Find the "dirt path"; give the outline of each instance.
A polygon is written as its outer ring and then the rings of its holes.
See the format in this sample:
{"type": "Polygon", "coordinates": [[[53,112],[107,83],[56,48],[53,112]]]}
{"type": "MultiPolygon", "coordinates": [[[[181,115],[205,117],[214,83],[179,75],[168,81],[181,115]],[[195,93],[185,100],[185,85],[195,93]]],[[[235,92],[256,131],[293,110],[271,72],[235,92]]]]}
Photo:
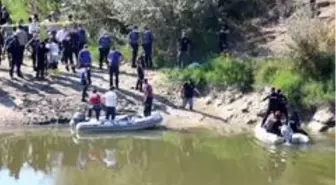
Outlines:
{"type": "MultiPolygon", "coordinates": [[[[57,78],[44,81],[39,81],[34,78],[30,60],[27,59],[22,69],[24,75],[24,79],[17,78],[13,80],[10,79],[8,73],[8,61],[3,61],[0,67],[0,110],[1,114],[0,121],[0,126],[2,129],[16,127],[27,127],[36,123],[45,124],[56,122],[66,122],[76,110],[80,109],[85,110],[85,104],[80,102],[81,87],[79,83],[78,75],[66,72],[63,65],[60,65],[60,74],[57,78]]],[[[247,124],[232,124],[230,120],[232,119],[229,108],[208,105],[205,98],[197,99],[194,112],[183,110],[179,108],[179,100],[174,96],[179,94],[176,89],[167,89],[158,85],[161,79],[156,71],[147,71],[147,77],[153,85],[155,94],[154,109],[161,111],[164,117],[164,125],[169,128],[176,129],[187,129],[195,127],[204,127],[214,129],[219,132],[228,133],[234,133],[246,131],[251,127],[247,124]]],[[[120,78],[119,103],[118,112],[136,111],[142,111],[142,94],[134,89],[136,78],[135,70],[131,68],[127,63],[120,67],[121,73],[120,78]]],[[[93,69],[92,76],[93,86],[103,93],[107,90],[109,85],[107,72],[93,69]]]]}

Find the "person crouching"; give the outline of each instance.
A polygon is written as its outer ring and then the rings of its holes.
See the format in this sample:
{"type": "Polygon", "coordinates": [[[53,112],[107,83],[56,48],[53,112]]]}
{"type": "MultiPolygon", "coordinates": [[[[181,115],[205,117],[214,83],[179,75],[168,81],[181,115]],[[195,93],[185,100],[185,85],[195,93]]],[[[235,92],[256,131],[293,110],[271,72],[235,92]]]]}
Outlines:
{"type": "Polygon", "coordinates": [[[90,119],[92,115],[92,111],[94,111],[96,116],[97,121],[99,121],[100,114],[101,108],[101,96],[98,94],[96,89],[95,88],[92,92],[92,94],[90,94],[89,99],[89,107],[90,105],[88,115],[89,119],[90,119]]]}

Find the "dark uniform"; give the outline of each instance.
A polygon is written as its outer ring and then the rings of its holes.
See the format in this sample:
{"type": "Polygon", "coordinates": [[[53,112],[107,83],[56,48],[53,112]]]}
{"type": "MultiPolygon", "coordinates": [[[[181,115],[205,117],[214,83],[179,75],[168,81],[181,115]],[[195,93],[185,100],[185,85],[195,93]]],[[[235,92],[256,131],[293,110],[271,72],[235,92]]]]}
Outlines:
{"type": "Polygon", "coordinates": [[[272,92],[272,93],[263,99],[263,101],[267,100],[268,99],[269,101],[268,106],[268,110],[267,108],[266,114],[263,119],[262,122],[262,126],[263,126],[268,117],[271,113],[276,111],[279,110],[279,101],[278,96],[276,92],[272,92]]]}
{"type": "Polygon", "coordinates": [[[36,78],[44,78],[44,74],[47,64],[46,55],[50,49],[46,48],[46,44],[45,42],[41,42],[38,46],[36,52],[37,65],[36,68],[36,78]]]}
{"type": "Polygon", "coordinates": [[[23,77],[21,71],[21,64],[22,64],[20,59],[20,55],[21,51],[20,52],[21,47],[18,39],[15,35],[8,45],[8,49],[7,50],[10,55],[11,55],[10,59],[10,69],[9,73],[11,78],[13,77],[14,68],[15,66],[17,71],[16,71],[18,76],[21,77],[23,77]]]}
{"type": "Polygon", "coordinates": [[[74,44],[71,42],[74,42],[70,39],[64,39],[62,42],[62,56],[64,63],[65,61],[66,66],[66,70],[69,71],[69,65],[70,63],[73,72],[75,73],[75,67],[73,58],[73,54],[72,47],[74,44]]]}

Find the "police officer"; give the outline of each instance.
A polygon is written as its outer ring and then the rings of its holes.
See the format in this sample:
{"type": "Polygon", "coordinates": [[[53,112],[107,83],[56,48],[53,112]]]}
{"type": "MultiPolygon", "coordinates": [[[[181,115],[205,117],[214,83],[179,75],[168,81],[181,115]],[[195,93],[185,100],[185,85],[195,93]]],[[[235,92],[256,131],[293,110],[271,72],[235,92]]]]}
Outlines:
{"type": "Polygon", "coordinates": [[[138,53],[139,45],[139,36],[138,27],[135,25],[132,30],[129,34],[128,36],[129,42],[129,44],[132,49],[132,67],[135,68],[136,66],[136,61],[138,53]]]}
{"type": "Polygon", "coordinates": [[[113,86],[113,76],[115,76],[115,87],[118,88],[119,88],[119,65],[122,59],[122,55],[121,52],[120,52],[113,47],[111,51],[109,52],[108,56],[109,68],[110,86],[113,86]]]}
{"type": "Polygon", "coordinates": [[[36,51],[37,66],[36,67],[36,78],[40,79],[44,79],[44,74],[47,66],[47,62],[46,58],[47,58],[46,56],[49,50],[46,46],[46,41],[43,41],[39,43],[36,51]]]}
{"type": "Polygon", "coordinates": [[[286,121],[288,120],[288,116],[287,103],[288,101],[286,96],[282,94],[282,92],[280,88],[279,90],[278,88],[277,93],[279,104],[279,110],[285,115],[286,119],[286,121]]]}
{"type": "Polygon", "coordinates": [[[276,92],[274,87],[271,88],[271,93],[262,100],[264,101],[268,99],[269,100],[268,107],[266,113],[266,114],[263,119],[262,122],[262,126],[263,126],[267,119],[269,115],[273,112],[273,113],[278,110],[279,110],[279,103],[278,96],[276,92]]]}
{"type": "Polygon", "coordinates": [[[62,41],[62,58],[65,63],[66,66],[66,70],[69,71],[69,65],[70,63],[71,68],[74,74],[75,72],[75,66],[73,58],[72,47],[72,41],[69,35],[62,41]]]}
{"type": "Polygon", "coordinates": [[[142,66],[148,68],[152,68],[152,50],[153,36],[151,32],[149,31],[148,27],[144,27],[144,30],[142,36],[142,42],[143,50],[145,54],[145,66],[142,66]]]}
{"type": "Polygon", "coordinates": [[[105,33],[99,38],[98,42],[99,46],[99,68],[101,69],[103,68],[103,64],[104,62],[107,63],[107,57],[109,53],[111,42],[111,40],[108,34],[109,33],[105,33]]]}
{"type": "Polygon", "coordinates": [[[21,46],[17,35],[14,35],[13,38],[9,44],[8,42],[8,48],[7,50],[10,55],[11,55],[10,60],[10,69],[9,73],[11,78],[13,78],[13,76],[14,68],[16,67],[17,76],[21,78],[23,78],[21,71],[21,56],[20,58],[21,50],[21,46]]]}

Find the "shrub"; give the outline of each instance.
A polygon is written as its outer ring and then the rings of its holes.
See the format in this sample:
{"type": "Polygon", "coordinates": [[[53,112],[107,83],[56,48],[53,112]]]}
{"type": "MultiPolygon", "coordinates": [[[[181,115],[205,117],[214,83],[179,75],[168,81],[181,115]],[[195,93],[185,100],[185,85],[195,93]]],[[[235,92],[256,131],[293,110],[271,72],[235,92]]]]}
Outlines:
{"type": "Polygon", "coordinates": [[[334,47],[334,42],[330,41],[332,37],[330,35],[331,28],[323,22],[318,18],[311,18],[309,7],[303,7],[294,14],[289,21],[288,29],[288,33],[292,41],[289,45],[291,49],[290,56],[295,65],[294,66],[298,72],[299,72],[307,78],[320,79],[320,77],[326,76],[329,77],[333,72],[332,68],[334,68],[334,55],[330,55],[330,47],[334,47]]]}
{"type": "Polygon", "coordinates": [[[209,85],[218,87],[222,88],[227,86],[234,85],[242,89],[242,90],[246,90],[250,88],[253,82],[253,72],[248,61],[240,61],[236,59],[225,57],[217,57],[202,65],[198,68],[188,68],[181,70],[172,70],[170,73],[170,78],[181,81],[189,79],[193,80],[197,83],[201,85],[209,85]]]}

